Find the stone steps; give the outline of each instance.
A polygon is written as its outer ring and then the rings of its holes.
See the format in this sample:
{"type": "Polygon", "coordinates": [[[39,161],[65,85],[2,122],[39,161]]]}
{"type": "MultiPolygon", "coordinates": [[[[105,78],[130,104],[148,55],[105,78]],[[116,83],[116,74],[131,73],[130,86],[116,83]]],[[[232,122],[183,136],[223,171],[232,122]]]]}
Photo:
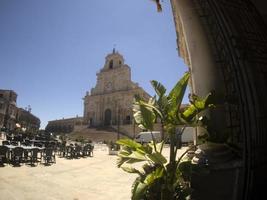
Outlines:
{"type": "MultiPolygon", "coordinates": [[[[84,138],[90,140],[94,142],[102,142],[106,141],[107,142],[111,141],[115,142],[117,140],[118,136],[117,132],[110,130],[111,129],[106,130],[102,128],[103,129],[95,128],[87,128],[82,130],[70,133],[69,136],[71,138],[83,137],[84,138]]],[[[120,138],[125,138],[125,136],[120,135],[120,138]]]]}

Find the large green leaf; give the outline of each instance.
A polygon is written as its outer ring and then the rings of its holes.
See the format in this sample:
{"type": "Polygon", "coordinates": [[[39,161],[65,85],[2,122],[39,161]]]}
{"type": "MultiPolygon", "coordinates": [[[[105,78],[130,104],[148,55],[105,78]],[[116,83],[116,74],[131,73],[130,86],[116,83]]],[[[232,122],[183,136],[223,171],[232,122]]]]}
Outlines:
{"type": "Polygon", "coordinates": [[[141,125],[141,128],[147,129],[149,130],[153,130],[153,126],[155,121],[156,116],[152,108],[146,105],[141,101],[136,101],[134,104],[133,108],[134,116],[135,120],[137,124],[141,125]]]}
{"type": "Polygon", "coordinates": [[[212,93],[210,93],[203,99],[202,99],[196,95],[192,95],[192,97],[190,103],[191,103],[189,107],[188,106],[182,114],[181,117],[187,121],[193,120],[193,119],[197,114],[210,107],[212,107],[215,105],[211,104],[210,105],[210,100],[212,97],[212,93]]]}
{"type": "Polygon", "coordinates": [[[168,110],[169,105],[170,107],[170,101],[169,101],[167,96],[163,96],[159,99],[158,99],[157,103],[159,107],[159,110],[162,110],[160,111],[166,113],[168,110]]]}
{"type": "Polygon", "coordinates": [[[122,155],[122,156],[126,155],[127,156],[131,154],[133,150],[143,154],[148,154],[152,153],[152,148],[149,146],[143,146],[142,144],[138,143],[131,139],[121,139],[116,142],[116,143],[121,145],[124,147],[119,151],[118,155],[122,155]]]}
{"type": "Polygon", "coordinates": [[[156,93],[159,97],[161,97],[165,95],[166,89],[161,83],[155,80],[151,80],[153,81],[150,81],[152,86],[153,86],[154,89],[156,93]]]}
{"type": "Polygon", "coordinates": [[[130,164],[132,164],[145,161],[146,160],[140,159],[138,159],[126,157],[118,157],[117,161],[116,165],[117,163],[117,167],[122,167],[125,163],[130,164]]]}
{"type": "Polygon", "coordinates": [[[153,153],[146,156],[150,159],[150,160],[156,164],[158,164],[162,165],[166,163],[167,163],[167,161],[165,157],[161,154],[158,152],[153,153]]]}
{"type": "Polygon", "coordinates": [[[125,162],[129,160],[129,158],[122,157],[118,157],[117,162],[116,163],[117,167],[121,167],[125,162]]]}
{"type": "Polygon", "coordinates": [[[155,107],[157,108],[157,110],[155,109],[155,114],[160,118],[163,123],[165,123],[167,118],[169,107],[170,104],[169,103],[168,97],[165,95],[166,91],[166,88],[160,83],[154,80],[150,82],[151,83],[154,89],[158,96],[158,98],[155,103],[155,107]]]}
{"type": "Polygon", "coordinates": [[[146,191],[147,191],[148,187],[152,186],[155,182],[157,180],[161,178],[164,174],[164,169],[163,167],[159,167],[155,170],[136,179],[136,180],[133,185],[132,194],[132,200],[139,200],[143,199],[144,196],[146,191]],[[144,178],[144,179],[142,182],[141,180],[144,178]]]}
{"type": "Polygon", "coordinates": [[[154,114],[160,117],[161,119],[163,116],[160,105],[157,103],[159,103],[159,99],[156,103],[156,101],[153,97],[153,100],[149,100],[148,103],[142,102],[142,106],[143,105],[148,109],[154,112],[154,114]]]}
{"type": "Polygon", "coordinates": [[[138,143],[131,139],[127,139],[127,138],[125,139],[121,139],[115,142],[117,143],[117,144],[129,147],[133,149],[134,150],[138,148],[140,148],[143,146],[139,143],[138,143]]]}
{"type": "Polygon", "coordinates": [[[135,173],[140,174],[142,173],[138,170],[128,165],[124,166],[122,166],[121,169],[122,169],[126,172],[131,173],[135,173]]]}
{"type": "Polygon", "coordinates": [[[169,122],[173,123],[177,123],[177,120],[179,120],[178,111],[179,113],[180,108],[185,92],[188,82],[190,75],[189,71],[188,73],[187,71],[183,76],[177,83],[171,91],[168,96],[169,104],[170,102],[170,107],[168,112],[169,122]]]}
{"type": "Polygon", "coordinates": [[[148,185],[140,181],[136,181],[134,184],[132,191],[132,200],[141,200],[144,195],[145,192],[148,186],[148,185]]]}
{"type": "Polygon", "coordinates": [[[126,163],[131,164],[139,162],[142,162],[146,160],[146,158],[136,157],[135,158],[132,154],[128,156],[120,155],[118,155],[117,164],[116,162],[117,166],[117,167],[121,167],[122,165],[126,163]]]}
{"type": "Polygon", "coordinates": [[[117,144],[120,144],[122,147],[118,154],[117,166],[120,167],[125,163],[133,163],[145,161],[147,160],[147,157],[145,155],[152,152],[152,148],[148,146],[143,146],[140,144],[135,142],[135,141],[128,139],[122,139],[117,141],[117,144]]]}
{"type": "Polygon", "coordinates": [[[130,158],[124,163],[131,164],[133,164],[139,162],[143,162],[147,160],[138,159],[130,158]]]}
{"type": "Polygon", "coordinates": [[[125,149],[123,149],[118,152],[118,156],[123,157],[128,157],[132,152],[133,151],[128,151],[125,149]]]}
{"type": "Polygon", "coordinates": [[[146,161],[147,160],[145,156],[145,154],[135,151],[133,151],[128,157],[128,158],[132,158],[133,159],[146,161]]]}
{"type": "Polygon", "coordinates": [[[144,154],[151,154],[153,150],[153,147],[151,147],[147,145],[141,145],[143,146],[135,150],[138,152],[144,154]]]}
{"type": "Polygon", "coordinates": [[[144,183],[148,185],[148,186],[154,183],[155,181],[156,180],[160,178],[164,175],[164,168],[162,167],[158,167],[157,169],[153,171],[149,174],[147,175],[144,181],[144,183]]]}
{"type": "Polygon", "coordinates": [[[180,106],[187,86],[190,75],[189,71],[188,73],[187,71],[180,80],[179,80],[171,91],[168,96],[169,98],[172,102],[173,106],[180,106]]]}
{"type": "MultiPolygon", "coordinates": [[[[156,148],[157,152],[160,152],[163,147],[163,145],[166,143],[163,141],[159,143],[156,143],[156,148]]],[[[149,147],[153,149],[154,147],[154,143],[152,140],[149,144],[148,142],[149,147]]]]}

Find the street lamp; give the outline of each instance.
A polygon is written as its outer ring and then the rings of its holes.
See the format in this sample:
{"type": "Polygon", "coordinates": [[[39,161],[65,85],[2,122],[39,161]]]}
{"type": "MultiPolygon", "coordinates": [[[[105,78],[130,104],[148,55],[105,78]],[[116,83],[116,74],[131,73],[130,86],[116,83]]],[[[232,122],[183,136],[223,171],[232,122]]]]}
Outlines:
{"type": "Polygon", "coordinates": [[[134,116],[132,122],[133,120],[133,136],[135,139],[135,121],[134,116]]]}
{"type": "Polygon", "coordinates": [[[118,115],[117,119],[118,117],[117,130],[117,140],[121,139],[120,138],[120,130],[119,132],[120,126],[120,116],[121,110],[119,107],[118,111],[118,115]]]}

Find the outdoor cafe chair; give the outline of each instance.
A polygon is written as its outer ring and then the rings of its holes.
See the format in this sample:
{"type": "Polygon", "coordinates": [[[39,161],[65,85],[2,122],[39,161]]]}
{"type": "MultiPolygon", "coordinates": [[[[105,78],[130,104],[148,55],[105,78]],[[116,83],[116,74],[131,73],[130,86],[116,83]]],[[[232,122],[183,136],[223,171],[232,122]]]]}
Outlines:
{"type": "Polygon", "coordinates": [[[18,134],[20,135],[14,135],[13,140],[14,141],[21,142],[22,140],[22,135],[18,134]]]}
{"type": "Polygon", "coordinates": [[[66,146],[66,154],[65,154],[67,158],[73,158],[74,156],[74,147],[72,146],[66,146]]]}
{"type": "Polygon", "coordinates": [[[34,146],[42,148],[40,147],[43,147],[43,143],[39,142],[34,142],[34,146]]]}
{"type": "Polygon", "coordinates": [[[7,140],[3,141],[2,140],[2,145],[10,145],[10,142],[7,140]]]}
{"type": "Polygon", "coordinates": [[[80,145],[75,145],[74,151],[73,154],[75,155],[72,155],[76,158],[80,157],[81,155],[81,153],[82,149],[80,145]]]}
{"type": "Polygon", "coordinates": [[[39,149],[38,148],[34,148],[29,151],[29,156],[28,157],[31,165],[34,165],[34,163],[37,163],[37,165],[40,160],[41,162],[41,157],[38,157],[39,149]]]}
{"type": "Polygon", "coordinates": [[[23,149],[23,161],[26,162],[28,161],[29,155],[29,151],[27,149],[23,149]]]}
{"type": "Polygon", "coordinates": [[[26,139],[23,141],[23,145],[26,146],[31,146],[32,144],[32,142],[30,140],[26,139]]]}
{"type": "Polygon", "coordinates": [[[90,144],[86,144],[83,148],[82,153],[83,156],[90,156],[91,154],[91,152],[92,148],[90,144]]]}
{"type": "Polygon", "coordinates": [[[24,141],[20,143],[22,144],[20,145],[25,146],[32,146],[28,144],[28,143],[24,141]]]}
{"type": "Polygon", "coordinates": [[[32,135],[28,135],[29,140],[33,140],[34,138],[34,136],[32,135]]]}
{"type": "Polygon", "coordinates": [[[11,141],[10,144],[14,146],[18,146],[18,142],[16,141],[11,141]]]}
{"type": "Polygon", "coordinates": [[[82,154],[83,158],[84,156],[88,156],[88,154],[89,146],[87,145],[85,145],[82,150],[82,154]]]}
{"type": "Polygon", "coordinates": [[[66,152],[66,148],[65,145],[61,144],[60,144],[58,148],[57,152],[60,157],[65,157],[66,152]]]}
{"type": "Polygon", "coordinates": [[[93,156],[93,154],[94,146],[92,144],[88,144],[89,150],[88,149],[89,155],[89,156],[93,156]]]}
{"type": "Polygon", "coordinates": [[[8,155],[9,151],[8,147],[4,146],[0,146],[0,164],[3,165],[4,163],[8,163],[8,155]]]}
{"type": "Polygon", "coordinates": [[[55,154],[52,148],[45,148],[42,155],[42,158],[46,165],[47,164],[52,163],[56,163],[56,159],[55,154]]]}
{"type": "Polygon", "coordinates": [[[21,161],[22,163],[24,149],[21,147],[14,147],[16,148],[12,149],[11,156],[11,162],[15,165],[20,165],[21,161]]]}
{"type": "Polygon", "coordinates": [[[12,136],[7,134],[6,137],[7,140],[12,141],[13,140],[12,136]]]}

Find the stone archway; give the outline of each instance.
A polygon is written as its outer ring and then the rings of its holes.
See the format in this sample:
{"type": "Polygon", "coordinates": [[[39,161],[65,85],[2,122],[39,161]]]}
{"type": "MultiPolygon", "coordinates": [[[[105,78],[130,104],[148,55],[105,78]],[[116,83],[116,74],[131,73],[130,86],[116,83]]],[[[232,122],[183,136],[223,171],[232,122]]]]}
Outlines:
{"type": "Polygon", "coordinates": [[[106,109],[105,112],[105,116],[104,125],[107,126],[111,125],[111,118],[112,120],[111,116],[112,118],[112,113],[110,109],[106,109]]]}
{"type": "Polygon", "coordinates": [[[237,0],[233,1],[225,0],[171,0],[178,39],[179,54],[183,57],[191,72],[192,76],[191,84],[193,92],[203,96],[211,90],[215,90],[222,101],[220,106],[215,110],[210,113],[212,121],[218,132],[221,130],[231,133],[231,141],[241,149],[242,165],[242,173],[237,182],[239,189],[234,199],[259,199],[263,198],[264,184],[267,171],[267,158],[266,154],[267,138],[266,132],[267,116],[267,107],[265,102],[267,102],[267,95],[264,95],[267,90],[267,29],[265,23],[253,4],[248,0],[237,0]]]}

